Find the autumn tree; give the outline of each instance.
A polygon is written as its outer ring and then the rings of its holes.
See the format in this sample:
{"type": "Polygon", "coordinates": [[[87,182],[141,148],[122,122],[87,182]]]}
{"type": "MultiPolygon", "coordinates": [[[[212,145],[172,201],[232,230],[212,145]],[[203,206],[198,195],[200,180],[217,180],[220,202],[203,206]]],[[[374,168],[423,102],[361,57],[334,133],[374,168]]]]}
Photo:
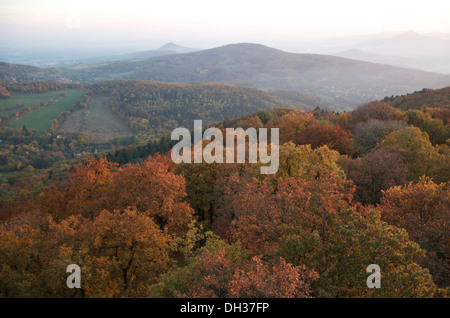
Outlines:
{"type": "Polygon", "coordinates": [[[450,138],[450,126],[444,124],[442,120],[435,118],[433,118],[428,114],[418,110],[407,110],[406,114],[408,118],[408,123],[418,127],[429,135],[430,140],[433,145],[438,144],[442,144],[446,142],[446,140],[450,138]]]}
{"type": "Polygon", "coordinates": [[[231,203],[235,218],[231,224],[232,242],[241,242],[243,247],[256,255],[264,254],[268,257],[282,256],[287,262],[317,271],[320,277],[312,285],[312,291],[315,296],[336,297],[430,297],[435,294],[436,288],[429,273],[414,262],[415,258],[425,255],[419,246],[408,239],[406,231],[388,225],[381,221],[377,213],[354,207],[351,200],[353,190],[337,179],[329,176],[316,180],[307,181],[293,178],[280,178],[275,183],[269,178],[244,185],[233,196],[231,203]],[[384,289],[377,291],[367,289],[365,268],[372,263],[379,264],[383,269],[384,289]]]}
{"type": "Polygon", "coordinates": [[[171,233],[180,233],[185,230],[192,218],[194,211],[184,200],[186,196],[185,183],[183,176],[177,175],[173,172],[173,163],[168,156],[157,155],[153,157],[150,157],[142,163],[131,164],[121,167],[115,174],[113,179],[108,187],[105,191],[102,204],[107,210],[123,209],[130,207],[136,207],[138,211],[145,213],[152,217],[162,230],[167,230],[171,233]]]}
{"type": "Polygon", "coordinates": [[[63,219],[74,214],[80,214],[86,217],[91,217],[99,213],[101,208],[101,203],[100,199],[107,186],[112,180],[113,175],[111,168],[116,165],[107,161],[106,158],[96,159],[90,157],[87,162],[75,167],[72,171],[68,173],[67,180],[61,184],[55,183],[44,190],[43,194],[25,203],[25,211],[32,210],[36,210],[50,214],[57,220],[63,219]]]}
{"type": "Polygon", "coordinates": [[[334,127],[330,126],[332,125],[324,124],[322,125],[314,123],[309,125],[293,138],[292,142],[298,145],[311,145],[312,148],[317,148],[325,145],[332,149],[336,150],[340,153],[350,155],[354,153],[355,151],[351,144],[351,138],[350,133],[338,126],[334,127]]]}
{"type": "Polygon", "coordinates": [[[231,238],[231,229],[230,229],[232,221],[236,218],[234,207],[232,203],[235,197],[242,187],[243,179],[238,176],[235,175],[224,178],[222,178],[216,182],[214,190],[217,197],[214,207],[214,218],[212,222],[212,230],[223,239],[228,240],[231,238]]]}
{"type": "Polygon", "coordinates": [[[437,283],[442,286],[448,286],[450,269],[448,245],[449,243],[449,232],[448,225],[450,218],[450,191],[447,183],[436,184],[429,178],[424,177],[419,179],[416,183],[412,182],[404,186],[399,186],[393,187],[385,191],[380,203],[379,210],[383,219],[389,223],[398,227],[406,229],[411,239],[420,244],[421,247],[427,251],[427,258],[420,261],[420,263],[428,267],[437,283]]]}
{"type": "Polygon", "coordinates": [[[217,164],[216,163],[210,164],[204,162],[199,164],[187,164],[181,163],[175,167],[175,172],[183,176],[185,180],[186,184],[187,201],[194,210],[200,222],[207,224],[211,223],[213,216],[213,206],[216,199],[214,192],[214,185],[219,176],[219,173],[216,168],[217,164]]]}
{"type": "Polygon", "coordinates": [[[436,145],[435,148],[438,154],[433,171],[433,177],[434,181],[438,183],[450,181],[450,143],[442,145],[436,145]]]}
{"type": "Polygon", "coordinates": [[[433,118],[437,118],[441,120],[445,124],[443,125],[448,125],[450,122],[450,108],[427,107],[426,107],[425,106],[422,111],[427,114],[428,114],[433,118]]]}
{"type": "Polygon", "coordinates": [[[213,298],[218,297],[222,298],[226,297],[279,298],[301,298],[310,297],[310,283],[317,278],[317,274],[313,271],[309,270],[303,266],[295,266],[287,263],[283,258],[269,262],[262,260],[261,256],[256,256],[249,259],[235,259],[235,253],[228,254],[226,248],[222,248],[215,252],[206,251],[197,257],[198,266],[197,268],[198,274],[201,279],[193,283],[187,292],[181,295],[183,297],[204,297],[213,298]]]}
{"type": "MultiPolygon", "coordinates": [[[[345,184],[345,173],[338,164],[339,155],[336,151],[328,149],[326,146],[312,150],[310,146],[297,146],[291,143],[286,143],[280,147],[279,165],[279,170],[272,181],[277,185],[277,179],[291,177],[302,179],[306,181],[312,181],[326,179],[328,181],[331,175],[341,184],[345,184]]],[[[233,206],[233,202],[246,184],[257,184],[262,180],[260,175],[252,173],[248,170],[242,173],[224,174],[224,177],[217,180],[215,184],[215,196],[217,201],[214,206],[214,217],[212,225],[212,229],[223,238],[230,238],[230,226],[232,221],[237,217],[236,213],[245,213],[245,209],[241,212],[238,207],[233,206]]],[[[264,205],[266,201],[262,197],[258,199],[253,199],[248,202],[264,205]]],[[[261,193],[257,193],[255,197],[259,197],[261,193]]],[[[228,169],[231,169],[230,165],[226,165],[228,169]]]]}
{"type": "Polygon", "coordinates": [[[374,101],[359,106],[351,112],[355,122],[366,122],[371,119],[383,120],[387,120],[406,121],[406,117],[405,113],[401,110],[397,108],[392,107],[389,102],[379,101],[374,101]]]}
{"type": "Polygon", "coordinates": [[[313,294],[317,297],[395,297],[433,297],[436,292],[436,287],[428,270],[421,267],[415,262],[415,258],[425,255],[424,251],[415,243],[409,240],[406,231],[387,224],[381,221],[379,216],[373,209],[366,212],[349,209],[339,214],[330,215],[324,241],[320,232],[297,229],[281,240],[281,256],[294,265],[303,264],[308,268],[314,268],[319,275],[318,281],[313,282],[312,287],[313,294]],[[367,274],[366,270],[369,264],[376,264],[380,266],[381,272],[381,288],[368,289],[366,284],[367,274]]]}
{"type": "Polygon", "coordinates": [[[48,225],[48,216],[19,214],[0,225],[0,238],[2,242],[0,246],[0,297],[44,297],[52,296],[51,292],[46,288],[45,279],[43,279],[42,263],[50,259],[55,256],[54,251],[46,247],[47,243],[42,238],[42,232],[41,227],[48,225]]]}
{"type": "Polygon", "coordinates": [[[343,129],[347,131],[352,131],[355,124],[355,122],[351,112],[344,112],[337,115],[336,116],[333,121],[335,124],[336,125],[343,129]]]}
{"type": "Polygon", "coordinates": [[[377,144],[383,140],[388,135],[394,131],[405,128],[407,126],[403,121],[385,120],[371,119],[366,122],[361,122],[355,125],[354,130],[353,128],[352,143],[353,147],[357,150],[358,154],[362,154],[366,153],[377,146],[377,144]]]}
{"type": "Polygon", "coordinates": [[[250,118],[241,123],[240,127],[244,129],[245,130],[249,128],[251,128],[258,129],[263,127],[264,125],[259,116],[255,116],[250,118]]]}
{"type": "Polygon", "coordinates": [[[150,284],[157,282],[159,275],[168,269],[171,237],[162,232],[152,218],[134,209],[126,209],[122,211],[116,210],[112,212],[104,210],[91,222],[82,219],[74,220],[66,220],[55,226],[55,231],[58,236],[59,242],[71,252],[71,257],[76,259],[83,269],[83,273],[86,278],[83,291],[87,297],[102,297],[131,296],[143,295],[150,284]],[[68,227],[77,229],[75,233],[67,230],[68,227]]]}
{"type": "Polygon", "coordinates": [[[423,132],[418,127],[408,127],[403,129],[395,131],[388,135],[377,147],[381,149],[385,147],[395,146],[401,149],[407,150],[405,153],[405,160],[414,176],[419,177],[425,175],[429,176],[433,174],[433,170],[435,167],[436,161],[438,154],[436,150],[431,143],[427,133],[423,132]]]}
{"type": "Polygon", "coordinates": [[[279,125],[278,125],[280,132],[280,144],[287,142],[292,141],[300,135],[300,134],[314,119],[312,114],[303,112],[298,110],[299,111],[293,111],[286,114],[282,116],[279,120],[279,125]]]}
{"type": "Polygon", "coordinates": [[[0,227],[0,237],[6,241],[0,248],[1,281],[0,294],[7,297],[110,297],[143,295],[151,284],[157,282],[159,275],[168,269],[171,237],[161,231],[152,218],[133,209],[111,211],[105,210],[93,218],[85,218],[80,215],[72,215],[59,222],[55,222],[50,216],[36,213],[15,217],[0,227]],[[73,290],[66,288],[66,269],[69,264],[78,264],[82,270],[82,288],[73,290]]]}
{"type": "Polygon", "coordinates": [[[355,196],[355,200],[365,204],[374,204],[378,203],[382,194],[382,190],[386,190],[390,187],[407,183],[411,178],[409,169],[401,152],[398,148],[387,147],[380,149],[373,149],[361,157],[356,159],[348,158],[342,158],[339,162],[345,171],[348,178],[353,181],[356,187],[355,196]]]}
{"type": "Polygon", "coordinates": [[[268,110],[262,110],[258,112],[257,115],[259,117],[263,124],[266,124],[269,120],[273,120],[274,118],[274,114],[268,110]]]}
{"type": "Polygon", "coordinates": [[[318,274],[308,269],[304,266],[294,266],[286,261],[282,258],[270,262],[262,260],[262,256],[254,256],[244,270],[236,269],[233,279],[230,283],[230,296],[235,298],[311,298],[311,289],[310,284],[318,278],[318,274]]]}
{"type": "Polygon", "coordinates": [[[252,183],[245,184],[230,202],[232,205],[235,218],[232,223],[231,231],[233,239],[241,241],[244,247],[256,253],[264,251],[269,254],[278,248],[279,240],[296,228],[307,229],[311,231],[316,230],[324,235],[327,231],[329,217],[333,214],[338,214],[343,210],[347,209],[352,199],[352,186],[332,175],[326,175],[320,179],[308,181],[294,178],[279,178],[275,184],[273,178],[267,178],[261,182],[256,181],[252,183]]]}
{"type": "Polygon", "coordinates": [[[314,149],[312,149],[310,145],[296,145],[293,143],[288,142],[279,147],[279,169],[275,177],[295,177],[309,180],[311,179],[315,179],[330,173],[334,174],[340,178],[345,178],[345,173],[339,165],[338,162],[340,156],[338,152],[325,146],[314,149]]]}

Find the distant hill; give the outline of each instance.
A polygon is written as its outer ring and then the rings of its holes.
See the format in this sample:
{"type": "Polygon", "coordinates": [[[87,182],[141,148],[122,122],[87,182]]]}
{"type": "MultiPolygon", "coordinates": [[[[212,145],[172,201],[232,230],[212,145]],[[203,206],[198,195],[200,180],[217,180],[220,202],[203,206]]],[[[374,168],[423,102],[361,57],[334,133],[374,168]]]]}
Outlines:
{"type": "Polygon", "coordinates": [[[438,88],[450,85],[450,76],[359,61],[327,55],[289,53],[257,44],[243,43],[190,53],[156,57],[135,61],[119,61],[87,70],[67,70],[67,76],[86,81],[117,79],[139,79],[166,82],[224,82],[239,85],[256,87],[265,90],[300,90],[317,96],[339,106],[343,109],[351,109],[361,103],[382,98],[386,96],[403,94],[424,88],[438,88]]]}
{"type": "Polygon", "coordinates": [[[424,35],[430,36],[436,38],[448,40],[450,40],[450,33],[436,32],[431,32],[427,34],[424,35]]]}
{"type": "Polygon", "coordinates": [[[131,57],[136,58],[149,58],[153,57],[169,55],[178,54],[189,53],[193,52],[198,51],[198,49],[190,48],[181,46],[171,42],[170,42],[155,50],[148,50],[130,54],[131,57]]]}
{"type": "Polygon", "coordinates": [[[188,53],[192,52],[199,51],[198,49],[181,46],[176,44],[172,42],[170,42],[157,49],[160,51],[172,51],[176,53],[188,53]]]}
{"type": "Polygon", "coordinates": [[[9,83],[21,82],[28,81],[57,81],[61,80],[61,73],[55,69],[46,69],[28,65],[7,63],[5,62],[0,62],[0,82],[9,83]]]}
{"type": "Polygon", "coordinates": [[[333,55],[371,62],[387,64],[441,73],[450,74],[450,38],[445,34],[433,34],[425,35],[419,34],[413,31],[409,31],[389,38],[379,39],[355,44],[351,47],[341,51],[333,55]]]}
{"type": "Polygon", "coordinates": [[[433,56],[437,57],[446,52],[450,52],[450,40],[437,38],[430,36],[422,35],[410,30],[406,32],[390,38],[365,42],[357,45],[358,49],[375,53],[409,57],[422,57],[424,56],[429,57],[433,56]]]}
{"type": "Polygon", "coordinates": [[[0,81],[12,81],[13,79],[20,80],[26,80],[33,76],[33,74],[39,74],[45,71],[41,69],[33,66],[19,64],[15,64],[0,62],[0,81]]]}
{"type": "Polygon", "coordinates": [[[387,55],[368,52],[357,49],[351,49],[335,54],[335,55],[339,57],[347,58],[357,60],[370,62],[374,63],[405,67],[409,68],[418,67],[419,62],[411,58],[407,58],[399,56],[387,55]]]}

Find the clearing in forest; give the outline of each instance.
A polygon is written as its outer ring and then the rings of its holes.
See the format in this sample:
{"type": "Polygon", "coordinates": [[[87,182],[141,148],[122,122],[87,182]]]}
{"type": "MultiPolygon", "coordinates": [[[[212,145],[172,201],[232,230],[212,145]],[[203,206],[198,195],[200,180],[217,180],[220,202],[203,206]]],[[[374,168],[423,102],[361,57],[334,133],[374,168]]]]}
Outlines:
{"type": "Polygon", "coordinates": [[[91,99],[86,109],[78,110],[69,115],[65,121],[60,124],[57,131],[60,133],[81,133],[90,137],[92,141],[102,143],[107,142],[117,137],[123,137],[133,135],[133,133],[129,127],[112,111],[108,105],[109,95],[94,95],[91,99]]]}

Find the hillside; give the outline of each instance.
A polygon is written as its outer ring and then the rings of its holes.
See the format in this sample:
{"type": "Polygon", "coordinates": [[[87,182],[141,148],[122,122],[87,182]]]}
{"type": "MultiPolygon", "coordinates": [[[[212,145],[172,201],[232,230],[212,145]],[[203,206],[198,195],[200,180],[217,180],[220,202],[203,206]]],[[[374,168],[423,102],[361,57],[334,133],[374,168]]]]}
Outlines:
{"type": "Polygon", "coordinates": [[[408,109],[423,109],[426,107],[437,108],[450,109],[450,86],[439,89],[424,89],[410,94],[397,96],[387,97],[383,100],[390,101],[392,106],[405,110],[408,109]]]}
{"type": "Polygon", "coordinates": [[[43,70],[37,67],[27,65],[15,64],[0,62],[0,80],[4,81],[16,79],[17,80],[28,80],[34,74],[38,74],[43,72],[43,70]]]}
{"type": "Polygon", "coordinates": [[[222,82],[255,87],[265,90],[301,90],[326,99],[342,108],[354,108],[357,104],[391,95],[397,95],[425,88],[440,88],[450,84],[450,76],[376,64],[331,56],[314,54],[300,54],[288,53],[261,45],[244,43],[245,44],[235,44],[197,52],[157,57],[136,61],[121,61],[83,71],[84,70],[66,69],[67,77],[84,81],[93,81],[103,79],[137,79],[167,82],[222,82]]]}
{"type": "Polygon", "coordinates": [[[93,84],[89,87],[93,94],[110,94],[109,104],[112,110],[119,115],[132,130],[139,134],[154,136],[159,136],[181,126],[192,127],[194,119],[202,119],[205,124],[220,120],[227,116],[234,117],[264,109],[270,109],[282,106],[281,102],[268,94],[255,88],[241,87],[229,84],[213,83],[188,84],[184,83],[163,83],[147,81],[127,80],[117,80],[93,84]]]}
{"type": "Polygon", "coordinates": [[[35,80],[44,81],[59,81],[63,79],[62,75],[58,70],[51,68],[46,69],[28,65],[7,63],[0,61],[0,82],[9,82],[11,83],[29,81],[37,81],[35,80]]]}
{"type": "Polygon", "coordinates": [[[273,96],[277,98],[282,102],[284,106],[296,108],[304,110],[311,110],[317,107],[327,110],[332,111],[338,111],[340,108],[327,100],[302,91],[296,90],[269,90],[268,93],[273,96]]]}

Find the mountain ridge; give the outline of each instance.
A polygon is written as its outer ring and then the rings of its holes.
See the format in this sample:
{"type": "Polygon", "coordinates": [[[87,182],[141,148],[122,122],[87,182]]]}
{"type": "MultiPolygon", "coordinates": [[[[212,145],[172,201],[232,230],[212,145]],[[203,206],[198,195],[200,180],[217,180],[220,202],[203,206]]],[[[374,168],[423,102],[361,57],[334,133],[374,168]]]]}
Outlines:
{"type": "Polygon", "coordinates": [[[384,61],[391,65],[435,72],[445,74],[450,74],[450,39],[443,36],[436,37],[431,35],[420,34],[411,30],[392,37],[361,42],[349,46],[337,48],[333,55],[342,57],[342,53],[351,50],[356,50],[368,52],[358,57],[362,60],[372,62],[378,62],[380,58],[375,58],[372,56],[367,56],[368,53],[375,54],[384,56],[384,61]]]}
{"type": "MultiPolygon", "coordinates": [[[[398,95],[426,88],[438,88],[450,85],[450,76],[379,64],[328,55],[305,53],[292,53],[253,43],[238,43],[190,53],[162,56],[136,61],[121,61],[91,69],[85,81],[97,77],[104,80],[117,79],[138,79],[165,82],[221,82],[254,87],[264,90],[301,90],[327,100],[344,108],[352,108],[361,103],[393,95],[398,95]]],[[[69,76],[83,76],[82,73],[73,73],[69,76]]]]}
{"type": "Polygon", "coordinates": [[[254,43],[237,43],[200,51],[129,60],[113,61],[96,65],[89,65],[85,68],[78,66],[56,69],[42,69],[49,73],[58,72],[58,77],[74,80],[87,84],[105,80],[126,79],[148,80],[162,82],[182,82],[186,83],[217,82],[253,87],[266,91],[277,90],[302,91],[338,106],[342,110],[349,110],[364,102],[381,99],[387,96],[404,94],[426,88],[434,89],[450,86],[450,75],[421,71],[405,68],[322,54],[302,53],[292,53],[254,43]]]}

